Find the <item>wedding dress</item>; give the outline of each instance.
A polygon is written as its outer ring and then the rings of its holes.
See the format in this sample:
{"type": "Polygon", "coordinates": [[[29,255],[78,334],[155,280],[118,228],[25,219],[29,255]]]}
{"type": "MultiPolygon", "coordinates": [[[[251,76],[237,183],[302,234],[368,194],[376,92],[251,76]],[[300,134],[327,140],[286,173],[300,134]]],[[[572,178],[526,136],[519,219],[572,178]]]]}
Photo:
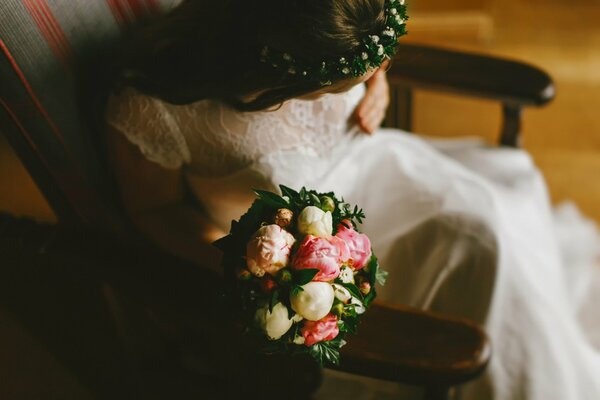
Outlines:
{"type": "MultiPolygon", "coordinates": [[[[600,246],[596,228],[568,206],[556,217],[550,205],[544,182],[527,153],[519,150],[488,147],[476,139],[446,140],[425,139],[396,130],[382,129],[372,135],[360,133],[349,117],[364,93],[363,84],[344,94],[328,94],[314,101],[290,100],[274,111],[243,113],[217,102],[203,101],[183,106],[172,105],[127,89],[109,99],[108,121],[140,149],[146,158],[168,168],[182,168],[189,187],[206,213],[226,232],[232,220],[243,214],[254,199],[252,188],[275,190],[280,183],[295,188],[303,186],[332,192],[363,208],[367,217],[362,229],[369,237],[383,267],[389,271],[388,284],[379,291],[381,300],[406,304],[472,319],[484,325],[491,336],[494,352],[486,376],[461,389],[463,399],[600,399],[600,353],[591,346],[576,317],[600,246]]],[[[323,389],[342,398],[389,398],[387,388],[333,373],[323,389]],[[352,394],[344,394],[344,388],[352,387],[352,394]]]]}

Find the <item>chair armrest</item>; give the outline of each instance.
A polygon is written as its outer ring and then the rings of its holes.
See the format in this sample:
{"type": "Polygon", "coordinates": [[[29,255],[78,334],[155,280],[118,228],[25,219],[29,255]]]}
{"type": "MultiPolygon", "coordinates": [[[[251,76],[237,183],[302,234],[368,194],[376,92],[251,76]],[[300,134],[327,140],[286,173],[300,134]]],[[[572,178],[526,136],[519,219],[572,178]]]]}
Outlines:
{"type": "Polygon", "coordinates": [[[447,387],[466,382],[478,376],[484,371],[491,356],[491,348],[489,340],[485,332],[472,322],[402,306],[394,306],[375,303],[365,315],[359,327],[358,335],[351,337],[348,344],[342,349],[341,364],[337,369],[343,371],[371,377],[414,385],[433,385],[447,387]]]}
{"type": "Polygon", "coordinates": [[[541,106],[553,99],[555,91],[553,82],[549,75],[538,68],[525,63],[492,56],[488,56],[413,44],[402,44],[387,76],[392,86],[391,98],[392,102],[386,118],[386,125],[410,131],[412,130],[412,89],[425,89],[471,96],[502,102],[503,123],[499,143],[505,146],[518,147],[520,142],[521,110],[523,106],[541,106]]]}
{"type": "MultiPolygon", "coordinates": [[[[75,230],[57,225],[38,224],[26,219],[19,219],[0,213],[0,252],[9,266],[12,259],[15,265],[2,269],[4,278],[8,273],[14,292],[18,293],[23,289],[20,285],[31,275],[41,274],[52,277],[52,281],[42,279],[43,284],[52,286],[60,282],[72,281],[77,284],[79,274],[103,289],[116,308],[111,307],[117,328],[124,332],[123,342],[135,347],[144,344],[145,335],[129,337],[136,329],[125,321],[118,303],[120,297],[140,312],[133,320],[138,320],[148,311],[154,325],[181,345],[195,347],[203,360],[232,376],[255,376],[244,370],[238,370],[245,365],[262,365],[275,371],[293,371],[289,365],[303,365],[302,370],[311,377],[310,382],[317,382],[312,366],[305,359],[289,360],[282,358],[257,359],[238,336],[236,322],[220,311],[221,278],[160,252],[132,247],[101,233],[75,230]],[[208,351],[209,347],[218,349],[226,343],[229,351],[208,351]],[[17,269],[17,264],[29,266],[17,269]]],[[[349,344],[342,349],[340,370],[367,376],[410,384],[446,387],[462,383],[479,375],[485,368],[490,356],[490,347],[486,334],[472,323],[406,307],[384,305],[376,303],[366,313],[359,327],[359,335],[349,337],[349,344]]],[[[263,391],[274,382],[260,382],[260,374],[251,381],[263,391]]],[[[298,380],[297,373],[289,373],[283,382],[290,387],[298,380]]]]}
{"type": "Polygon", "coordinates": [[[555,93],[553,81],[547,73],[538,68],[522,62],[497,57],[411,44],[401,44],[396,57],[387,75],[391,83],[415,88],[455,93],[495,100],[511,104],[542,106],[553,98],[555,93]]]}

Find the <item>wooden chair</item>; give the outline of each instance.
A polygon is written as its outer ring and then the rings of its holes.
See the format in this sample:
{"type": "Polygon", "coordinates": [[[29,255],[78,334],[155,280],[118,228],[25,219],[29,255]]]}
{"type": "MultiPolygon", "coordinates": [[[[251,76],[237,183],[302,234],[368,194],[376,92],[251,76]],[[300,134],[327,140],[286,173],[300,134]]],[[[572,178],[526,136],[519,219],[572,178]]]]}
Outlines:
{"type": "MultiPolygon", "coordinates": [[[[0,216],[0,299],[97,398],[233,398],[247,397],[280,398],[283,390],[289,397],[307,398],[319,386],[320,372],[310,360],[256,356],[244,342],[236,322],[224,317],[219,299],[221,279],[162,252],[137,238],[120,208],[110,176],[97,149],[99,140],[86,131],[78,105],[77,80],[86,59],[117,39],[125,24],[161,13],[175,2],[166,0],[98,0],[82,2],[64,2],[40,0],[6,0],[0,4],[0,127],[59,218],[57,225],[46,225],[8,215],[0,216]],[[300,374],[285,374],[291,363],[300,374]],[[272,374],[280,377],[275,380],[264,379],[272,374]]],[[[358,333],[343,350],[341,371],[424,387],[426,399],[447,399],[453,387],[477,377],[483,372],[492,354],[486,332],[471,322],[406,307],[377,304],[366,315],[358,333]]],[[[424,88],[496,99],[503,103],[504,123],[500,143],[516,146],[521,106],[545,104],[553,95],[551,78],[537,69],[517,62],[413,45],[403,45],[389,74],[395,102],[387,119],[395,126],[410,130],[412,90],[424,88]]]]}

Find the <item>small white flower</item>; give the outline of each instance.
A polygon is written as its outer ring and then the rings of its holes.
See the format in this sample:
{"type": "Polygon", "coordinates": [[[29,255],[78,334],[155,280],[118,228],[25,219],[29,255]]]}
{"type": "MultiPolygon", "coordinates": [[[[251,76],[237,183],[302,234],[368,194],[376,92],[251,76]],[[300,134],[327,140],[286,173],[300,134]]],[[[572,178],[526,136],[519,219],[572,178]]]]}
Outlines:
{"type": "Polygon", "coordinates": [[[383,35],[384,35],[388,36],[393,37],[395,33],[393,29],[391,28],[389,28],[384,31],[383,30],[383,35]]]}
{"type": "Polygon", "coordinates": [[[344,67],[342,70],[342,73],[347,75],[348,74],[350,73],[350,69],[348,67],[344,67]]]}
{"type": "Polygon", "coordinates": [[[300,345],[303,345],[305,341],[305,338],[302,336],[296,336],[293,341],[293,343],[300,345]]]}
{"type": "Polygon", "coordinates": [[[393,15],[397,15],[398,12],[397,11],[395,8],[391,8],[393,9],[390,9],[390,13],[393,15]]]}
{"type": "Polygon", "coordinates": [[[362,52],[361,54],[361,58],[364,60],[367,60],[368,58],[368,54],[366,52],[362,52]]]}
{"type": "Polygon", "coordinates": [[[375,44],[379,43],[379,39],[380,40],[379,36],[375,35],[371,35],[370,37],[374,44],[375,42],[375,44]]]}
{"type": "Polygon", "coordinates": [[[405,0],[400,0],[400,4],[403,5],[405,4],[405,0]]]}
{"type": "Polygon", "coordinates": [[[292,59],[291,55],[287,54],[289,53],[284,53],[283,55],[283,59],[287,61],[290,61],[292,59]]]}
{"type": "Polygon", "coordinates": [[[355,310],[358,315],[362,314],[367,311],[366,310],[366,309],[362,302],[358,299],[354,297],[352,297],[350,303],[355,305],[355,310]]]}
{"type": "Polygon", "coordinates": [[[377,54],[379,55],[383,55],[384,53],[384,47],[381,45],[378,46],[377,54]]]}
{"type": "Polygon", "coordinates": [[[344,303],[347,303],[352,297],[350,293],[346,288],[341,285],[337,284],[333,284],[334,294],[337,299],[344,303]]]}
{"type": "Polygon", "coordinates": [[[404,20],[399,16],[396,16],[396,22],[399,24],[404,24],[404,20]]]}
{"type": "Polygon", "coordinates": [[[339,278],[345,283],[355,283],[353,270],[351,268],[344,266],[346,267],[342,267],[340,273],[339,278]]]}
{"type": "Polygon", "coordinates": [[[341,64],[346,64],[346,60],[345,57],[341,57],[339,61],[341,64]]]}
{"type": "Polygon", "coordinates": [[[288,70],[288,73],[292,75],[296,74],[296,69],[294,67],[290,67],[288,70]]]}

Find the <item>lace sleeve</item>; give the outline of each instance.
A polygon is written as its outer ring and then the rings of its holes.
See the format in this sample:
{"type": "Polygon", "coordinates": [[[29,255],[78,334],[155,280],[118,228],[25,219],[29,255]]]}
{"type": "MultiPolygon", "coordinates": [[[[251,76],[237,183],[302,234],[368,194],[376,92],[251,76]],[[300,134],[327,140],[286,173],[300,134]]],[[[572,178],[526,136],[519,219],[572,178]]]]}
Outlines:
{"type": "Polygon", "coordinates": [[[110,97],[107,112],[107,123],[124,134],[129,141],[137,146],[147,160],[157,163],[166,169],[176,169],[185,164],[189,164],[191,159],[190,152],[185,137],[181,132],[177,122],[166,108],[160,101],[130,89],[126,89],[118,95],[110,97]]]}

